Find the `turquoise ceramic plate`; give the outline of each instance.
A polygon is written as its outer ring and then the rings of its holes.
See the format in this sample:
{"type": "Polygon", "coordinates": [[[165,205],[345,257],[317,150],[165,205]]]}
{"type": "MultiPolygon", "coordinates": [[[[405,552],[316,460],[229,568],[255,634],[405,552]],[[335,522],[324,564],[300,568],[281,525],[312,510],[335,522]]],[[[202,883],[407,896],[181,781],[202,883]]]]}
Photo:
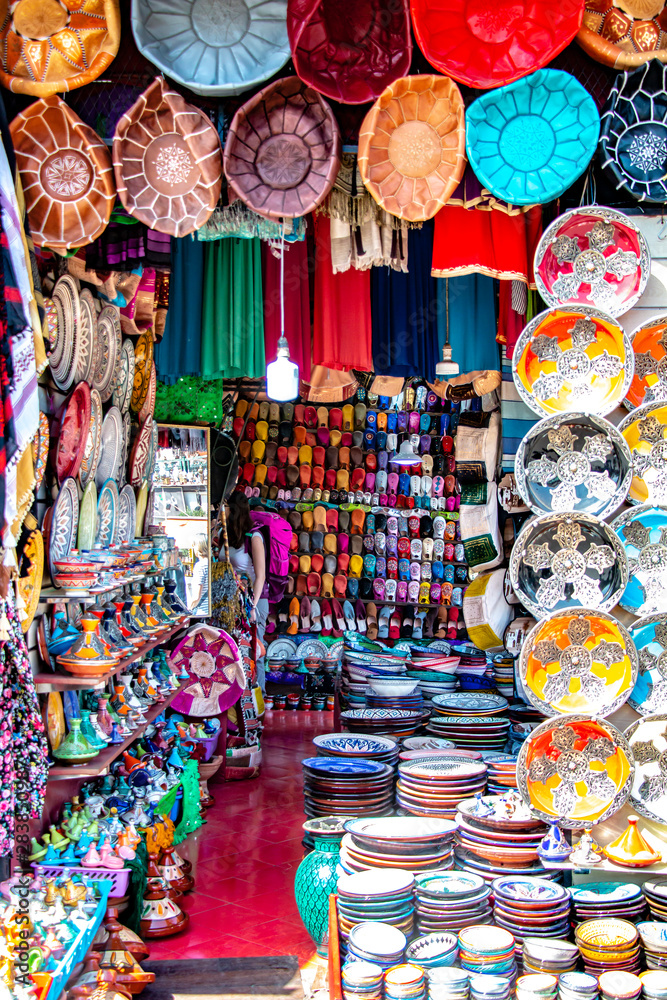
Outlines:
{"type": "Polygon", "coordinates": [[[600,126],[599,114],[593,98],[573,76],[560,70],[542,69],[516,82],[490,91],[478,98],[466,111],[466,146],[468,159],[477,177],[496,197],[515,205],[542,204],[557,198],[580,176],[589,164],[597,146],[600,126]]]}
{"type": "Polygon", "coordinates": [[[87,484],[80,503],[77,542],[77,548],[81,551],[88,551],[92,549],[95,543],[97,527],[97,492],[94,479],[87,484]]]}
{"type": "Polygon", "coordinates": [[[104,548],[108,548],[114,541],[116,522],[119,503],[119,492],[116,482],[109,478],[104,484],[99,495],[97,507],[97,522],[96,543],[104,548]]]}

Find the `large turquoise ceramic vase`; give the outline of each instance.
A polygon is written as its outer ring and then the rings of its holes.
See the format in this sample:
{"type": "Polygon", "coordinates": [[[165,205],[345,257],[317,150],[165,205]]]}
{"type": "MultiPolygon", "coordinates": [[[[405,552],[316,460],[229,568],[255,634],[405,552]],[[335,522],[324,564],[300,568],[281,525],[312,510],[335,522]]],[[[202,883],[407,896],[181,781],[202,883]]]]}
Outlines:
{"type": "Polygon", "coordinates": [[[340,844],[344,833],[343,820],[338,817],[329,816],[306,821],[303,825],[303,830],[313,838],[314,850],[307,855],[300,864],[295,877],[295,897],[301,918],[308,932],[314,940],[319,955],[327,956],[329,895],[335,893],[338,879],[336,872],[339,859],[340,844]]]}

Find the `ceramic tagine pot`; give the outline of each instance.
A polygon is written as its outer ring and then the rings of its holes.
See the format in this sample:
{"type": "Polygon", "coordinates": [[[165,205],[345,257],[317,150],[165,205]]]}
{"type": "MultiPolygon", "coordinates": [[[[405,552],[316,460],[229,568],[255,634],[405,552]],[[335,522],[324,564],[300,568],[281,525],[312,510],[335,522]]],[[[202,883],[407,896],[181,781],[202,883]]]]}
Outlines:
{"type": "Polygon", "coordinates": [[[338,879],[336,871],[339,860],[340,844],[345,831],[344,826],[345,818],[334,816],[328,816],[309,820],[303,824],[304,831],[313,838],[314,849],[304,858],[296,872],[294,890],[298,909],[302,920],[308,932],[314,940],[319,955],[326,956],[328,948],[328,923],[329,897],[331,893],[335,893],[338,879]]]}
{"type": "Polygon", "coordinates": [[[189,916],[181,910],[173,899],[169,898],[170,888],[160,874],[156,864],[157,856],[150,853],[147,871],[148,887],[144,895],[140,926],[140,933],[142,938],[160,938],[174,935],[186,929],[189,924],[189,916]]]}
{"type": "Polygon", "coordinates": [[[97,617],[93,614],[87,612],[81,615],[80,621],[82,632],[66,654],[57,655],[56,660],[70,673],[85,676],[94,676],[102,674],[112,669],[116,664],[119,657],[111,655],[105,643],[100,639],[98,630],[99,624],[97,617]]]}
{"type": "Polygon", "coordinates": [[[139,936],[118,921],[118,908],[110,906],[107,910],[105,923],[99,929],[94,939],[92,947],[94,951],[102,951],[112,932],[120,939],[126,950],[132,954],[137,961],[146,960],[150,954],[150,948],[139,936]]]}
{"type": "Polygon", "coordinates": [[[189,874],[185,872],[177,865],[170,848],[162,849],[157,866],[160,873],[173,889],[177,890],[181,893],[190,892],[194,887],[194,878],[189,874]]]}
{"type": "Polygon", "coordinates": [[[78,763],[89,761],[98,755],[100,748],[96,746],[92,746],[81,732],[81,718],[72,718],[70,722],[70,732],[53,752],[54,757],[67,762],[78,763]]]}
{"type": "Polygon", "coordinates": [[[642,835],[638,827],[638,817],[633,815],[628,817],[628,827],[617,839],[602,849],[605,856],[614,863],[627,867],[647,867],[662,860],[661,855],[655,851],[642,835]]]}

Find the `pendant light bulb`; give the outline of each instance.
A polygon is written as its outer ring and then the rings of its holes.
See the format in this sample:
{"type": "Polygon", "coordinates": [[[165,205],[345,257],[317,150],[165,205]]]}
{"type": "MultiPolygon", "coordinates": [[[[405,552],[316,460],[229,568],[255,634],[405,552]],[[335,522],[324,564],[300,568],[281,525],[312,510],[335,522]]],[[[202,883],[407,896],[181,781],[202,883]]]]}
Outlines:
{"type": "Polygon", "coordinates": [[[389,460],[391,464],[398,465],[418,465],[422,463],[422,458],[414,452],[409,440],[404,440],[401,445],[399,451],[393,454],[389,460]]]}
{"type": "Polygon", "coordinates": [[[278,402],[286,402],[297,398],[299,391],[299,370],[298,365],[290,360],[288,343],[285,336],[284,319],[284,225],[281,239],[280,268],[280,335],[278,343],[276,360],[268,365],[266,371],[267,394],[268,398],[278,402]]]}

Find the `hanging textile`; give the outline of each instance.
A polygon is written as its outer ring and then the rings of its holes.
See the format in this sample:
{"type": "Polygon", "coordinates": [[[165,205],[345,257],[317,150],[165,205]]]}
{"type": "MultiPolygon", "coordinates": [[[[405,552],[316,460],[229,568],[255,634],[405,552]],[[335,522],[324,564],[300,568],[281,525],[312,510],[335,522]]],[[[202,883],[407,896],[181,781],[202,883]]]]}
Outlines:
{"type": "Polygon", "coordinates": [[[172,261],[169,285],[169,304],[162,341],[155,347],[155,359],[158,376],[161,382],[171,385],[183,376],[199,376],[201,364],[201,334],[204,268],[204,245],[191,236],[172,240],[172,261]]]}
{"type": "MultiPolygon", "coordinates": [[[[284,326],[289,345],[290,357],[299,367],[299,374],[309,376],[311,369],[312,338],[311,334],[308,241],[285,244],[284,259],[284,326]]],[[[264,339],[266,360],[275,360],[280,332],[280,254],[264,242],[261,249],[264,311],[264,339]]]]}
{"type": "Polygon", "coordinates": [[[335,369],[347,371],[353,368],[368,372],[372,369],[371,272],[351,269],[341,274],[334,274],[331,261],[330,220],[326,215],[316,215],[314,220],[316,244],[315,249],[315,272],[313,340],[313,364],[335,369]]]}
{"type": "Polygon", "coordinates": [[[102,234],[85,249],[86,268],[93,270],[108,271],[132,271],[139,265],[165,268],[170,266],[172,236],[151,229],[127,215],[122,209],[116,207],[108,226],[102,234]]]}
{"type": "Polygon", "coordinates": [[[437,321],[438,345],[438,361],[441,357],[449,329],[449,343],[452,349],[452,360],[458,363],[461,373],[483,370],[500,371],[500,357],[496,337],[495,296],[493,279],[479,273],[463,276],[436,280],[438,298],[437,321]]]}
{"type": "Polygon", "coordinates": [[[512,362],[508,357],[504,348],[502,348],[502,375],[501,398],[502,438],[502,464],[503,472],[514,473],[515,458],[520,443],[523,438],[539,418],[520,397],[512,376],[512,362]]]}
{"type": "MultiPolygon", "coordinates": [[[[268,242],[280,241],[283,231],[282,223],[259,216],[238,199],[230,204],[217,207],[204,225],[196,231],[196,238],[201,241],[209,241],[232,237],[249,239],[256,237],[268,242]]],[[[286,219],[284,238],[286,242],[303,241],[306,233],[306,218],[286,219]]]]}
{"type": "Polygon", "coordinates": [[[438,338],[437,315],[439,306],[437,280],[430,275],[429,264],[433,251],[433,223],[431,219],[420,229],[411,229],[408,234],[409,273],[405,274],[385,268],[374,268],[371,272],[373,367],[377,375],[410,376],[421,376],[433,381],[438,360],[438,338]]]}
{"type": "Polygon", "coordinates": [[[265,374],[263,303],[261,264],[261,243],[258,239],[248,240],[228,239],[204,244],[204,272],[201,357],[201,375],[205,378],[261,377],[265,374]]]}

